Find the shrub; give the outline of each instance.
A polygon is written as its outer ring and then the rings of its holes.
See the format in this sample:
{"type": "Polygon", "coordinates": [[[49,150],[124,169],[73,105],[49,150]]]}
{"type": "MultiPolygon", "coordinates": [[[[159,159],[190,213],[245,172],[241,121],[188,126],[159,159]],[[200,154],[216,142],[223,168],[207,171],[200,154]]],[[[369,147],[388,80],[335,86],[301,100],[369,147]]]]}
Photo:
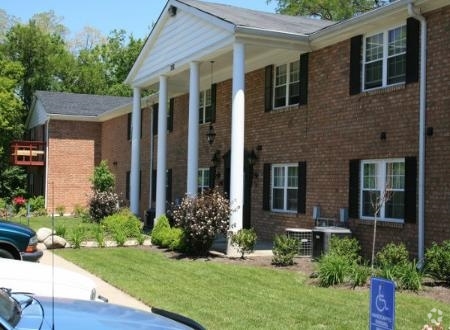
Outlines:
{"type": "Polygon", "coordinates": [[[87,213],[87,212],[86,208],[79,204],[75,204],[73,207],[73,215],[75,218],[82,217],[87,213]]]}
{"type": "Polygon", "coordinates": [[[440,245],[434,242],[431,247],[426,250],[425,255],[425,273],[430,276],[436,280],[445,282],[446,284],[450,284],[450,239],[442,242],[440,245]]]}
{"type": "Polygon", "coordinates": [[[65,210],[65,206],[61,205],[60,205],[56,207],[56,212],[57,212],[59,216],[64,216],[65,210]]]}
{"type": "Polygon", "coordinates": [[[352,285],[353,288],[357,286],[365,286],[371,273],[371,269],[366,265],[361,265],[354,263],[351,268],[350,273],[350,281],[352,285]]]}
{"type": "Polygon", "coordinates": [[[359,263],[361,260],[361,256],[359,255],[361,248],[359,242],[355,238],[351,238],[345,237],[341,238],[337,236],[332,236],[330,242],[330,246],[328,254],[334,254],[346,257],[350,262],[355,262],[359,263]]]}
{"type": "Polygon", "coordinates": [[[319,269],[318,273],[319,285],[326,287],[341,284],[345,282],[348,278],[351,273],[352,269],[351,265],[347,257],[345,256],[334,254],[325,254],[320,258],[319,263],[319,269]]]}
{"type": "Polygon", "coordinates": [[[421,289],[422,285],[423,273],[418,269],[415,261],[411,262],[407,262],[399,265],[397,271],[397,280],[398,278],[397,284],[400,289],[417,291],[421,289]]]}
{"type": "Polygon", "coordinates": [[[141,233],[142,224],[140,220],[128,209],[125,208],[112,215],[108,216],[103,219],[101,223],[104,227],[106,231],[110,233],[119,246],[123,246],[127,238],[134,237],[134,238],[138,237],[141,233]]]}
{"type": "Polygon", "coordinates": [[[45,208],[45,200],[44,196],[34,196],[36,197],[31,197],[29,200],[30,209],[33,214],[33,215],[37,216],[42,215],[47,215],[47,212],[45,208]]]}
{"type": "Polygon", "coordinates": [[[244,257],[245,253],[249,253],[253,252],[257,237],[256,233],[253,228],[249,229],[242,229],[237,232],[238,233],[233,233],[231,236],[231,241],[232,245],[236,246],[239,253],[241,253],[241,258],[244,259],[244,257]]]}
{"type": "Polygon", "coordinates": [[[105,247],[105,235],[103,227],[101,224],[98,224],[94,231],[95,239],[97,243],[98,247],[102,248],[105,247]]]}
{"type": "Polygon", "coordinates": [[[167,217],[163,215],[163,216],[158,217],[155,225],[151,233],[151,241],[154,245],[163,247],[162,242],[164,241],[164,237],[168,234],[165,233],[170,230],[170,225],[167,217]]]}
{"type": "Polygon", "coordinates": [[[93,175],[90,180],[93,185],[93,191],[105,192],[112,191],[114,187],[115,183],[115,176],[110,171],[106,160],[102,160],[99,165],[95,167],[93,175]]]}
{"type": "Polygon", "coordinates": [[[377,264],[382,268],[386,267],[395,266],[408,263],[409,261],[409,254],[404,244],[403,243],[397,244],[393,243],[389,243],[382,248],[376,255],[377,264]]]}
{"type": "Polygon", "coordinates": [[[86,236],[85,228],[81,226],[77,226],[79,227],[76,227],[72,230],[71,239],[73,246],[73,248],[77,248],[77,249],[81,247],[81,243],[82,243],[86,236]]]}
{"type": "Polygon", "coordinates": [[[181,228],[184,233],[183,238],[185,242],[186,252],[196,255],[207,255],[212,244],[217,234],[222,234],[226,235],[229,228],[229,220],[232,210],[229,202],[226,197],[216,190],[211,190],[194,197],[190,196],[186,196],[181,200],[180,204],[174,207],[172,214],[176,226],[181,228]]]}
{"type": "Polygon", "coordinates": [[[287,235],[276,235],[274,239],[274,244],[273,253],[272,264],[279,266],[284,266],[293,265],[295,256],[298,252],[299,241],[297,239],[290,237],[285,236],[287,235]]]}
{"type": "Polygon", "coordinates": [[[63,224],[57,224],[55,227],[55,231],[56,235],[57,235],[64,238],[66,236],[66,232],[67,230],[65,225],[63,224]]]}
{"type": "Polygon", "coordinates": [[[94,191],[94,193],[90,200],[89,205],[90,206],[89,211],[90,216],[93,221],[100,222],[104,218],[113,214],[119,211],[119,200],[118,195],[110,191],[94,191]]]}

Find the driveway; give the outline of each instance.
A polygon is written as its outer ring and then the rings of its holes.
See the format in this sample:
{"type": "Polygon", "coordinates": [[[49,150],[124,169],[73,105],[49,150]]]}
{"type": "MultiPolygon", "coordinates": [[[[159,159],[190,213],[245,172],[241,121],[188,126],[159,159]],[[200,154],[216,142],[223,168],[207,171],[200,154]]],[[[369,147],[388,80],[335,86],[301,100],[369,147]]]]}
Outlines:
{"type": "Polygon", "coordinates": [[[53,254],[51,250],[43,250],[44,253],[40,260],[41,263],[45,264],[52,265],[53,262],[55,266],[63,268],[82,274],[91,278],[95,282],[97,289],[97,294],[106,297],[110,303],[127,306],[130,307],[146,311],[151,311],[151,308],[140,301],[134,298],[122,291],[76,265],[70,262],[55,254],[53,254]]]}

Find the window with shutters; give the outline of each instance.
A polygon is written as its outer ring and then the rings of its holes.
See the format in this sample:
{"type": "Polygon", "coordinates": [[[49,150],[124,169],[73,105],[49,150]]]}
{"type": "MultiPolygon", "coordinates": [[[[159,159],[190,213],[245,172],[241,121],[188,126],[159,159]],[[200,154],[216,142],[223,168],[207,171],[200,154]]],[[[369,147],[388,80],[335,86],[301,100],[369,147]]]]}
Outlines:
{"type": "Polygon", "coordinates": [[[200,92],[199,101],[199,123],[202,124],[212,122],[212,97],[211,88],[200,92]]]}
{"type": "Polygon", "coordinates": [[[210,188],[210,169],[208,168],[199,168],[198,171],[198,193],[201,193],[206,190],[210,188]]]}
{"type": "Polygon", "coordinates": [[[364,40],[363,58],[364,62],[363,78],[365,90],[393,85],[405,82],[406,70],[407,29],[405,25],[365,37],[364,40]]]}
{"type": "Polygon", "coordinates": [[[298,179],[298,164],[272,164],[271,179],[271,207],[272,211],[289,212],[297,212],[298,202],[298,188],[299,184],[298,179]]]}
{"type": "Polygon", "coordinates": [[[298,60],[293,62],[276,66],[275,68],[274,83],[274,108],[278,108],[299,103],[300,89],[299,91],[300,77],[300,61],[298,60]]]}
{"type": "Polygon", "coordinates": [[[360,210],[362,219],[374,219],[378,210],[377,220],[384,220],[392,222],[403,222],[405,215],[405,159],[386,159],[384,160],[367,160],[361,161],[361,177],[360,210]]]}

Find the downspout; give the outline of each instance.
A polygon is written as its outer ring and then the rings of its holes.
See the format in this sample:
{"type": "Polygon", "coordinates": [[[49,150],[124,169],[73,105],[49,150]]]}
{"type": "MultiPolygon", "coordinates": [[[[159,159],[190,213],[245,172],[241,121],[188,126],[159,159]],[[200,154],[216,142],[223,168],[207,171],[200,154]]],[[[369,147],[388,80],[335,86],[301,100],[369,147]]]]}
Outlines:
{"type": "Polygon", "coordinates": [[[48,118],[46,122],[45,145],[46,150],[45,155],[45,178],[44,182],[45,196],[44,201],[45,199],[45,207],[47,210],[49,206],[48,197],[49,197],[48,190],[49,185],[48,178],[49,169],[48,168],[49,164],[48,159],[49,161],[49,130],[50,118],[48,118]]]}
{"type": "Polygon", "coordinates": [[[421,264],[423,262],[424,254],[424,215],[425,203],[424,198],[425,194],[424,190],[425,174],[425,133],[426,111],[426,65],[427,59],[426,55],[427,31],[427,26],[426,19],[421,14],[417,12],[413,4],[409,2],[408,7],[409,15],[420,21],[421,25],[421,42],[420,57],[421,61],[420,66],[420,88],[419,95],[420,99],[419,110],[419,149],[418,180],[418,259],[421,264]]]}

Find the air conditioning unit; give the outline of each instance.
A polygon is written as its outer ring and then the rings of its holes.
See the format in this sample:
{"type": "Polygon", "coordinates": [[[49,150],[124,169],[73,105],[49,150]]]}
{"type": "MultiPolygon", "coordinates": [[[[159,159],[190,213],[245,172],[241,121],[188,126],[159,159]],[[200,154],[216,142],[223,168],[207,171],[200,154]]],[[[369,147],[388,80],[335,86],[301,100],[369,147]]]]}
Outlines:
{"type": "Polygon", "coordinates": [[[329,250],[330,246],[331,237],[336,236],[342,238],[347,237],[351,237],[351,230],[347,228],[331,226],[329,227],[316,227],[312,229],[313,243],[313,251],[312,255],[315,259],[319,258],[329,250]]]}
{"type": "Polygon", "coordinates": [[[286,233],[287,237],[294,238],[298,240],[298,256],[303,257],[311,257],[312,255],[312,230],[310,229],[296,228],[286,228],[286,233]]]}

